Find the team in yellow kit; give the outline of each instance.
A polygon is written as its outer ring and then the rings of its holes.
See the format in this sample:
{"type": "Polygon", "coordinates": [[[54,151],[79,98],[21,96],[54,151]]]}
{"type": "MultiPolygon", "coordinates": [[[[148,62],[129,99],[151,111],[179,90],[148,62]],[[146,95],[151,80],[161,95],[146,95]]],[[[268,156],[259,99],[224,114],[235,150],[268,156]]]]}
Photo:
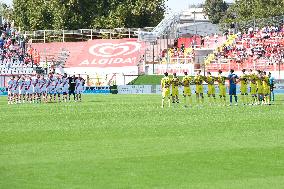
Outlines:
{"type": "MultiPolygon", "coordinates": [[[[217,77],[213,76],[209,71],[206,76],[201,76],[201,71],[197,71],[196,76],[189,76],[187,72],[184,72],[184,76],[181,80],[174,72],[173,77],[169,77],[168,73],[165,73],[161,81],[162,95],[162,107],[164,107],[165,100],[168,99],[168,106],[171,107],[171,99],[173,103],[179,103],[179,88],[183,86],[184,107],[193,106],[192,99],[192,93],[191,86],[195,84],[196,104],[204,103],[204,82],[208,85],[207,89],[207,93],[210,105],[216,104],[216,89],[215,84],[217,84],[219,93],[220,101],[219,105],[226,105],[226,97],[227,91],[226,82],[229,78],[222,75],[223,73],[220,69],[217,77]]],[[[244,105],[270,105],[270,79],[266,72],[259,71],[255,72],[251,70],[247,74],[246,70],[242,70],[242,73],[236,82],[240,84],[240,93],[243,106],[244,105]],[[249,93],[251,97],[249,100],[249,93]]]]}

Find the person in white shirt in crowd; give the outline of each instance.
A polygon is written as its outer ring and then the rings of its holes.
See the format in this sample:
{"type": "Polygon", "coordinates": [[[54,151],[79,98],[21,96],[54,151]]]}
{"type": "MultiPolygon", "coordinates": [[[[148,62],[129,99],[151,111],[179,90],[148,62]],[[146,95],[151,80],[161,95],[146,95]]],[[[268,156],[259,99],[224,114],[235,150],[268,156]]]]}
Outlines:
{"type": "Polygon", "coordinates": [[[13,97],[14,93],[13,90],[15,83],[15,77],[13,76],[11,76],[10,80],[8,82],[8,104],[12,104],[13,103],[14,95],[13,97]]]}

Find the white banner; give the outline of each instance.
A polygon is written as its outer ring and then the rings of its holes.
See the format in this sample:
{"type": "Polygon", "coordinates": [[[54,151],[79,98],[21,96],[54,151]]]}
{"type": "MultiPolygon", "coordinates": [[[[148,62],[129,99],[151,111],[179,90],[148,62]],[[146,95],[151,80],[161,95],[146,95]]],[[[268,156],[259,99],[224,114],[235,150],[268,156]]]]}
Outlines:
{"type": "MultiPolygon", "coordinates": [[[[184,75],[184,72],[187,72],[189,76],[190,75],[194,75],[194,65],[192,64],[162,64],[158,65],[155,65],[155,73],[159,75],[163,75],[166,71],[167,72],[170,74],[176,73],[178,75],[184,75]]],[[[150,71],[149,73],[151,73],[150,71]]]]}

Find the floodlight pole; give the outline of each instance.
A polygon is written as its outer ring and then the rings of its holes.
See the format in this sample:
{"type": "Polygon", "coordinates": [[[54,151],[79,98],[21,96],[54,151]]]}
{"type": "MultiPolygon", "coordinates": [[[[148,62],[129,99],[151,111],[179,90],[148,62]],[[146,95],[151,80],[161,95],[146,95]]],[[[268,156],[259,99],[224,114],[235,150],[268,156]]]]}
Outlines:
{"type": "Polygon", "coordinates": [[[154,68],[155,69],[154,63],[155,59],[154,55],[155,57],[155,51],[154,53],[155,49],[155,42],[153,42],[153,74],[154,76],[155,72],[154,68]]]}
{"type": "Polygon", "coordinates": [[[197,45],[196,40],[197,31],[196,20],[196,11],[194,10],[193,14],[194,12],[194,19],[195,33],[195,39],[194,46],[196,49],[196,43],[197,45]]]}

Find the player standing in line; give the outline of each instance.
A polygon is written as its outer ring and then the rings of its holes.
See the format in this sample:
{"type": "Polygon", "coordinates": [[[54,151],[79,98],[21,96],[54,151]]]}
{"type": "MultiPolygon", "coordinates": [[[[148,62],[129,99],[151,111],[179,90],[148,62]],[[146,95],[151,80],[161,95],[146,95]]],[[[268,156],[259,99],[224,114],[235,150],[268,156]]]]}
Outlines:
{"type": "Polygon", "coordinates": [[[68,86],[68,78],[66,72],[62,78],[62,89],[63,99],[61,99],[65,102],[67,102],[68,98],[67,94],[68,95],[69,84],[68,86]]]}
{"type": "Polygon", "coordinates": [[[263,73],[263,87],[264,103],[266,105],[270,105],[270,96],[269,98],[270,94],[269,77],[267,76],[265,70],[263,73]]]}
{"type": "Polygon", "coordinates": [[[205,80],[208,85],[208,90],[207,92],[209,100],[210,105],[213,105],[215,103],[216,99],[216,94],[215,87],[214,82],[215,84],[215,79],[211,74],[211,72],[207,72],[207,78],[206,76],[205,80]]]}
{"type": "Polygon", "coordinates": [[[54,100],[56,103],[56,96],[59,98],[57,99],[59,103],[61,102],[61,98],[60,93],[61,95],[61,82],[62,82],[60,78],[60,75],[58,75],[57,78],[56,77],[54,84],[55,82],[54,89],[54,100]]]}
{"type": "Polygon", "coordinates": [[[242,75],[240,77],[240,88],[241,98],[243,105],[247,105],[249,103],[248,100],[248,79],[249,79],[245,69],[242,70],[242,75]]]}
{"type": "Polygon", "coordinates": [[[19,82],[19,86],[20,88],[19,92],[20,96],[20,102],[25,103],[26,97],[26,85],[25,76],[22,76],[19,82]]]}
{"type": "Polygon", "coordinates": [[[41,91],[40,90],[40,75],[37,75],[35,79],[33,80],[34,92],[34,101],[32,102],[37,103],[38,103],[40,98],[41,91]]]}
{"type": "Polygon", "coordinates": [[[47,87],[46,85],[47,89],[47,96],[49,96],[49,102],[52,102],[52,96],[54,93],[54,83],[53,85],[54,79],[52,74],[49,74],[49,76],[47,80],[47,87]]]}
{"type": "Polygon", "coordinates": [[[171,93],[172,99],[172,103],[179,103],[179,90],[180,80],[177,76],[175,72],[173,75],[173,79],[171,80],[172,90],[172,95],[171,93]]]}
{"type": "Polygon", "coordinates": [[[184,88],[183,92],[184,100],[185,107],[187,107],[187,97],[189,100],[189,105],[192,105],[192,103],[191,90],[190,85],[192,81],[192,79],[189,75],[188,77],[188,73],[186,72],[184,72],[184,76],[185,75],[182,80],[182,84],[184,88]]]}
{"type": "Polygon", "coordinates": [[[262,71],[258,70],[257,78],[256,82],[257,86],[258,102],[257,104],[260,105],[260,104],[264,104],[263,99],[264,101],[263,94],[263,87],[262,83],[263,85],[263,80],[262,71]]]}
{"type": "Polygon", "coordinates": [[[235,100],[235,105],[239,105],[237,104],[238,102],[238,100],[236,92],[236,86],[238,77],[235,73],[234,75],[234,70],[232,69],[231,68],[230,73],[228,76],[229,82],[229,90],[230,100],[230,104],[232,107],[233,99],[233,95],[235,100]]]}
{"type": "Polygon", "coordinates": [[[84,82],[83,78],[79,75],[77,79],[76,80],[76,90],[75,88],[76,94],[76,100],[80,102],[82,101],[83,86],[84,82]]]}
{"type": "Polygon", "coordinates": [[[270,71],[269,73],[268,77],[269,75],[269,79],[270,93],[270,102],[275,100],[274,90],[275,86],[275,80],[270,71]]]}
{"type": "Polygon", "coordinates": [[[19,76],[16,76],[15,78],[15,82],[13,86],[14,100],[13,98],[14,104],[15,104],[19,102],[19,76]]]}
{"type": "Polygon", "coordinates": [[[161,81],[162,97],[162,108],[164,108],[164,104],[165,98],[168,98],[168,104],[169,108],[171,106],[170,91],[171,80],[168,76],[168,75],[167,71],[164,75],[164,76],[161,81]]]}
{"type": "Polygon", "coordinates": [[[225,83],[226,81],[226,77],[222,76],[222,72],[220,69],[219,72],[217,79],[219,91],[219,95],[221,103],[222,104],[225,106],[226,104],[226,87],[225,83]]]}
{"type": "Polygon", "coordinates": [[[43,100],[43,102],[47,103],[47,86],[46,88],[47,84],[47,81],[44,77],[44,75],[41,76],[40,89],[43,100]]]}
{"type": "Polygon", "coordinates": [[[13,91],[15,83],[15,77],[13,76],[11,76],[10,80],[8,82],[8,104],[13,104],[14,97],[14,93],[13,91]]]}
{"type": "Polygon", "coordinates": [[[196,99],[198,104],[200,104],[200,99],[201,97],[201,102],[204,103],[204,97],[203,92],[204,94],[203,88],[203,84],[204,78],[201,74],[201,70],[199,70],[194,78],[194,82],[196,86],[196,99]]]}
{"type": "Polygon", "coordinates": [[[256,83],[257,79],[257,75],[255,73],[254,74],[252,70],[250,70],[249,78],[250,84],[250,93],[252,98],[251,103],[251,105],[257,105],[258,100],[257,99],[257,87],[256,83]]]}
{"type": "Polygon", "coordinates": [[[38,100],[37,100],[40,104],[42,102],[43,96],[43,87],[45,83],[44,78],[43,76],[38,75],[38,81],[39,91],[38,100]]]}
{"type": "Polygon", "coordinates": [[[69,102],[71,102],[71,94],[73,94],[74,100],[75,102],[76,100],[75,90],[76,88],[76,78],[74,74],[73,76],[68,78],[69,80],[69,102]]]}
{"type": "Polygon", "coordinates": [[[27,98],[27,102],[29,101],[31,104],[33,101],[33,90],[34,92],[33,85],[33,81],[31,77],[32,76],[28,76],[28,79],[26,81],[26,85],[25,83],[27,90],[26,94],[27,98]]]}

